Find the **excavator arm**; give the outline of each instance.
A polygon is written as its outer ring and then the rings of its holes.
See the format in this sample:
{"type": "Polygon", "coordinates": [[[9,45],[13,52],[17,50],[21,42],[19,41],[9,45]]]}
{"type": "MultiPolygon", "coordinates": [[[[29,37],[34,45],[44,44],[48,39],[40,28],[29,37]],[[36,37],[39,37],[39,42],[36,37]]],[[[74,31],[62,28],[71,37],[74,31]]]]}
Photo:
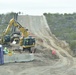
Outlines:
{"type": "Polygon", "coordinates": [[[24,36],[24,37],[28,37],[29,35],[27,29],[26,29],[23,27],[17,22],[13,19],[11,19],[9,23],[9,24],[6,29],[3,33],[3,37],[4,36],[9,33],[12,26],[17,27],[24,36]]]}
{"type": "Polygon", "coordinates": [[[28,31],[26,31],[28,30],[23,27],[17,22],[13,19],[12,18],[9,22],[9,23],[5,31],[3,32],[1,40],[1,44],[2,42],[3,44],[5,39],[4,38],[10,31],[12,26],[13,26],[19,29],[22,34],[23,37],[28,37],[29,35],[28,31]]]}

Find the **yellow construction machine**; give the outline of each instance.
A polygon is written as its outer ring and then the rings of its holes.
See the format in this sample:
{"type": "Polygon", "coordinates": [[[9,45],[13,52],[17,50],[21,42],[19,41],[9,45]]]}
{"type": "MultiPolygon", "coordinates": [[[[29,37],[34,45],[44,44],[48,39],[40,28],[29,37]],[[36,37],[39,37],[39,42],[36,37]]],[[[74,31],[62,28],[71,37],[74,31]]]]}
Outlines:
{"type": "Polygon", "coordinates": [[[16,21],[14,20],[16,19],[11,19],[5,31],[3,32],[0,43],[2,44],[6,44],[11,43],[12,38],[13,37],[8,34],[10,33],[11,35],[10,30],[11,32],[11,27],[13,26],[17,28],[18,28],[21,33],[21,38],[17,37],[16,37],[12,40],[16,40],[19,41],[19,46],[20,46],[24,49],[22,50],[27,49],[31,52],[33,52],[30,50],[32,49],[30,48],[35,46],[35,38],[29,35],[28,29],[25,29],[24,26],[23,28],[21,24],[20,24],[16,21]]]}

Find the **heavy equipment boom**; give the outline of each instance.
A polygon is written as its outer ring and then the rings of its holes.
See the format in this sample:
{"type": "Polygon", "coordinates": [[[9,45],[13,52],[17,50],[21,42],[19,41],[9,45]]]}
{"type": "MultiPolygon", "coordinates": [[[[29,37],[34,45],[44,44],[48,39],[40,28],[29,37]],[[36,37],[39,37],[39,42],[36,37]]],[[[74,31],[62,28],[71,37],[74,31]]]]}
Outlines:
{"type": "Polygon", "coordinates": [[[27,29],[26,29],[23,27],[17,22],[13,19],[11,19],[8,26],[7,27],[3,34],[4,37],[7,33],[8,35],[8,33],[10,30],[12,26],[13,26],[17,27],[24,36],[24,37],[28,37],[29,35],[27,29]]]}
{"type": "Polygon", "coordinates": [[[7,35],[10,31],[12,26],[13,26],[19,29],[19,30],[22,34],[22,37],[19,41],[20,46],[22,46],[24,50],[25,49],[30,49],[30,48],[35,46],[35,38],[29,36],[29,34],[28,30],[23,27],[22,26],[22,25],[18,23],[18,22],[13,19],[11,19],[5,31],[3,32],[1,40],[1,44],[7,43],[10,42],[11,38],[11,36],[7,36],[7,35]]]}

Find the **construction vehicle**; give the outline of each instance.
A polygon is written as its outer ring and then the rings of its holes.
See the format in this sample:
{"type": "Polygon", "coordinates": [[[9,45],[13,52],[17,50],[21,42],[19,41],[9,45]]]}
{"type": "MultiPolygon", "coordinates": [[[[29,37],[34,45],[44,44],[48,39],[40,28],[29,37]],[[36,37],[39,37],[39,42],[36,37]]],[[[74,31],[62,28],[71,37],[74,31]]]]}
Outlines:
{"type": "Polygon", "coordinates": [[[11,40],[14,41],[19,41],[19,46],[20,46],[24,49],[22,50],[28,49],[31,53],[32,51],[30,50],[32,49],[30,48],[35,46],[35,38],[29,35],[28,29],[25,29],[24,26],[23,28],[21,24],[20,24],[16,21],[14,20],[16,19],[11,19],[6,29],[3,33],[0,41],[1,44],[6,44],[11,43],[11,40]],[[13,26],[17,28],[18,28],[21,33],[21,38],[19,37],[15,37],[11,38],[13,37],[9,35],[9,33],[12,34],[10,33],[12,25],[13,26]],[[14,40],[12,40],[12,39],[13,39],[14,40]]]}

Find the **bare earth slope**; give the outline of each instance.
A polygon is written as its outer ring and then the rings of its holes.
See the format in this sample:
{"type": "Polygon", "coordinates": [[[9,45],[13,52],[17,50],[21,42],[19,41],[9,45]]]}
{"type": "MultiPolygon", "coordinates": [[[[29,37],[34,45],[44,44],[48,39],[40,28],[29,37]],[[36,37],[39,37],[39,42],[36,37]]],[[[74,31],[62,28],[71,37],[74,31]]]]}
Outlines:
{"type": "Polygon", "coordinates": [[[36,42],[37,53],[36,51],[35,55],[35,60],[31,62],[21,63],[15,63],[5,64],[4,66],[0,66],[0,75],[6,75],[4,74],[11,75],[76,75],[76,71],[75,73],[76,67],[76,61],[75,61],[76,59],[69,54],[70,52],[69,46],[66,42],[58,40],[51,32],[46,21],[45,17],[43,16],[35,16],[22,15],[18,16],[18,22],[26,28],[29,29],[30,33],[31,32],[30,34],[34,35],[37,41],[36,42]],[[57,56],[60,58],[58,59],[52,59],[51,53],[51,49],[52,51],[53,49],[56,50],[57,54],[57,56]]]}

